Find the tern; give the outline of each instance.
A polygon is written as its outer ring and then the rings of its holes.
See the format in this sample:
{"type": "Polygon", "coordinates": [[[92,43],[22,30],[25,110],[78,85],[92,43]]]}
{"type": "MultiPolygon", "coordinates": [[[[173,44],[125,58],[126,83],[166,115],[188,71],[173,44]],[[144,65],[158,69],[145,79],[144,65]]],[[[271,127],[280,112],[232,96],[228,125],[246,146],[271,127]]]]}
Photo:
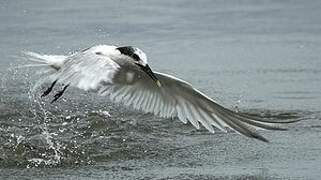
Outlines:
{"type": "Polygon", "coordinates": [[[200,124],[213,134],[215,131],[214,127],[225,132],[230,129],[242,135],[260,140],[264,142],[268,142],[268,140],[257,132],[258,129],[275,130],[287,130],[279,125],[294,122],[297,120],[273,120],[249,115],[231,110],[220,105],[212,99],[195,88],[189,83],[178,78],[164,73],[155,72],[149,67],[146,54],[138,48],[130,46],[96,45],[74,53],[70,55],[45,55],[32,52],[25,52],[29,60],[39,63],[39,66],[45,66],[52,70],[46,77],[51,81],[51,85],[42,93],[41,97],[48,96],[52,91],[57,83],[64,84],[63,88],[55,93],[53,97],[52,103],[58,100],[63,94],[69,86],[75,87],[87,91],[92,91],[102,96],[106,96],[112,101],[148,113],[152,113],[164,118],[177,118],[184,123],[190,122],[196,129],[200,129],[200,124]]]}

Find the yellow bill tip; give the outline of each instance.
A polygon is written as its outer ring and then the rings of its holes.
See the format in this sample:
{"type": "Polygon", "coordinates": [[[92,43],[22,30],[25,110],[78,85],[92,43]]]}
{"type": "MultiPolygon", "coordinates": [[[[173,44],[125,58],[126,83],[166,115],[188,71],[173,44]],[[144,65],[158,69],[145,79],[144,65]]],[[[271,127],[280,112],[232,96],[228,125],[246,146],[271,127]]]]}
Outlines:
{"type": "Polygon", "coordinates": [[[156,83],[158,87],[161,87],[162,86],[159,80],[157,80],[156,83]]]}

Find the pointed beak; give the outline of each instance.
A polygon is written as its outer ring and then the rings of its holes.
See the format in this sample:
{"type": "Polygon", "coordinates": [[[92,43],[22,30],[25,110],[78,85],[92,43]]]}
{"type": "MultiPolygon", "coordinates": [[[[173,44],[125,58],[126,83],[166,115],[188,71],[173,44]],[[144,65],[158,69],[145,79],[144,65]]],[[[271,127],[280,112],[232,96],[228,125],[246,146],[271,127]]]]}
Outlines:
{"type": "Polygon", "coordinates": [[[142,66],[144,65],[139,65],[144,72],[151,77],[151,79],[155,82],[158,87],[161,87],[162,86],[160,82],[153,72],[149,66],[150,65],[142,66]]]}

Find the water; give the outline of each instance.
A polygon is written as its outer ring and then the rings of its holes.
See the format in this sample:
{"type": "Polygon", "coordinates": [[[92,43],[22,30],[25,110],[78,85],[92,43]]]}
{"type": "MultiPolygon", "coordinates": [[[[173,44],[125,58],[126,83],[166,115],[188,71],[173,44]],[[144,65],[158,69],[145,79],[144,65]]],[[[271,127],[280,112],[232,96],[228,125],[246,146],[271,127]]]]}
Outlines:
{"type": "Polygon", "coordinates": [[[182,179],[318,179],[321,171],[320,139],[321,99],[321,26],[320,1],[257,1],[253,0],[231,1],[131,1],[127,0],[115,1],[37,1],[33,0],[27,1],[1,0],[0,5],[0,66],[0,155],[1,179],[182,179]],[[272,143],[266,144],[231,133],[218,132],[213,135],[202,129],[197,131],[190,124],[184,125],[178,120],[164,119],[132,111],[113,104],[101,97],[75,89],[69,89],[62,100],[54,104],[50,104],[48,99],[40,99],[39,95],[46,86],[35,87],[40,75],[36,73],[38,69],[13,69],[16,65],[26,63],[20,56],[22,50],[29,50],[52,54],[64,54],[96,44],[134,45],[144,50],[148,55],[150,64],[155,70],[172,74],[185,79],[210,96],[227,107],[263,116],[277,118],[304,118],[305,120],[289,126],[290,130],[286,132],[262,132],[272,143]]]}

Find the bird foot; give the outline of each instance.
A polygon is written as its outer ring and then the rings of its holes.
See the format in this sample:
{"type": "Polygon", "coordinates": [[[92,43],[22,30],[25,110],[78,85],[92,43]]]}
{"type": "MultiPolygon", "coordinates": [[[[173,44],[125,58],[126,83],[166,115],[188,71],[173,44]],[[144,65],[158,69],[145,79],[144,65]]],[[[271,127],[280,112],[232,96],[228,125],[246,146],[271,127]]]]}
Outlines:
{"type": "Polygon", "coordinates": [[[59,99],[63,94],[69,85],[69,84],[65,86],[64,87],[61,91],[59,91],[54,95],[54,99],[50,102],[53,103],[59,99]]]}
{"type": "Polygon", "coordinates": [[[42,97],[46,96],[51,92],[57,81],[56,79],[51,85],[51,86],[46,89],[46,92],[45,90],[41,96],[42,97]]]}

